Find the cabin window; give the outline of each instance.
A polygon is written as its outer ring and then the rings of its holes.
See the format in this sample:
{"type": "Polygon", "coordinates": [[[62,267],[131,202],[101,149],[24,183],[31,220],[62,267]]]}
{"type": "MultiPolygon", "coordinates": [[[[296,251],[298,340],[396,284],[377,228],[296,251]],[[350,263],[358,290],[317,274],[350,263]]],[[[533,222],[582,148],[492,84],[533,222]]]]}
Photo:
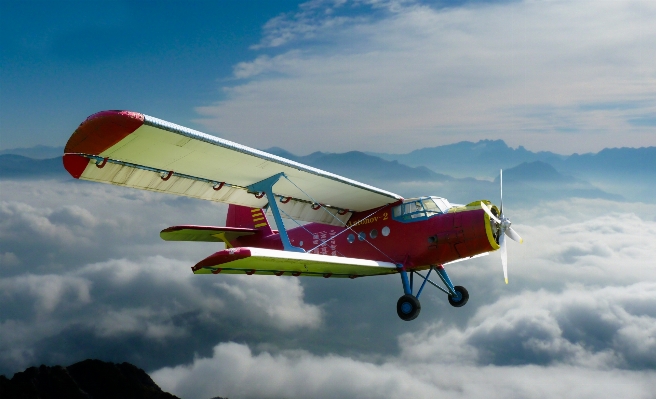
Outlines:
{"type": "Polygon", "coordinates": [[[383,236],[388,236],[390,233],[390,228],[386,226],[382,228],[381,232],[383,236]]]}
{"type": "Polygon", "coordinates": [[[376,229],[372,229],[370,233],[370,237],[373,239],[375,239],[378,235],[378,231],[376,229]]]}
{"type": "Polygon", "coordinates": [[[354,234],[349,234],[347,238],[348,243],[353,243],[355,240],[355,238],[354,234]]]}
{"type": "Polygon", "coordinates": [[[361,232],[358,234],[358,238],[360,241],[364,241],[366,238],[366,234],[365,232],[361,232]]]}
{"type": "Polygon", "coordinates": [[[425,219],[438,214],[446,213],[451,206],[447,200],[439,197],[423,197],[425,198],[410,199],[400,205],[393,208],[392,215],[394,219],[404,222],[408,222],[421,219],[425,219]]]}

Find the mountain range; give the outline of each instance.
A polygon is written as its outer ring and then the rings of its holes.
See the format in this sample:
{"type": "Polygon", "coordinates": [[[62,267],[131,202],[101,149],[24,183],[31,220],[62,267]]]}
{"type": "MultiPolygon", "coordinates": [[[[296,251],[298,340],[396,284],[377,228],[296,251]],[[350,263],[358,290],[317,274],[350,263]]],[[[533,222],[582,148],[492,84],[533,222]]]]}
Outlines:
{"type": "MultiPolygon", "coordinates": [[[[574,197],[656,202],[656,188],[649,182],[656,181],[656,147],[604,149],[598,153],[566,156],[548,152],[532,152],[520,146],[516,149],[510,148],[501,140],[482,140],[476,143],[466,142],[416,150],[406,154],[365,153],[357,151],[342,153],[315,152],[309,155],[299,156],[278,147],[265,149],[270,153],[395,192],[407,197],[432,194],[452,198],[458,203],[482,198],[497,199],[499,169],[504,169],[504,187],[525,201],[574,197]]],[[[0,178],[68,178],[60,158],[37,159],[40,155],[64,152],[61,148],[40,146],[6,151],[0,157],[0,178]]]]}
{"type": "Polygon", "coordinates": [[[147,399],[179,399],[178,397],[161,390],[145,371],[129,363],[122,363],[118,364],[96,360],[88,359],[66,367],[58,366],[48,366],[32,367],[17,373],[10,379],[0,374],[0,397],[8,399],[12,398],[31,399],[53,399],[57,398],[78,399],[132,398],[147,399]]]}
{"type": "Polygon", "coordinates": [[[403,154],[367,153],[388,160],[395,160],[410,166],[423,165],[434,171],[457,177],[491,178],[497,175],[499,169],[508,169],[523,163],[539,161],[552,165],[557,171],[584,179],[599,179],[604,180],[622,178],[637,180],[656,177],[656,147],[626,148],[608,148],[596,153],[562,155],[551,152],[532,152],[520,146],[516,149],[511,148],[502,140],[481,140],[477,142],[465,141],[453,144],[419,149],[403,154]]]}

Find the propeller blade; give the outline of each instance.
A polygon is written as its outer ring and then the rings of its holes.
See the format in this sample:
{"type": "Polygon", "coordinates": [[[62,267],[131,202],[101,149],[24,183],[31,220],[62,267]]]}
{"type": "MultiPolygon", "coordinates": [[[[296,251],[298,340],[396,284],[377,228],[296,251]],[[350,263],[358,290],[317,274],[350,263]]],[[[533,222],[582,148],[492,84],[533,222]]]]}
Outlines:
{"type": "Polygon", "coordinates": [[[502,173],[502,169],[500,169],[500,214],[503,219],[503,188],[502,173]]]}
{"type": "Polygon", "coordinates": [[[523,240],[519,235],[512,227],[509,227],[505,230],[505,234],[509,236],[508,237],[515,241],[521,243],[519,244],[523,243],[523,240]]]}
{"type": "Polygon", "coordinates": [[[508,284],[507,267],[507,252],[506,247],[505,234],[501,234],[499,238],[499,242],[501,255],[502,264],[503,268],[505,283],[508,284]]]}
{"type": "Polygon", "coordinates": [[[499,224],[500,222],[500,220],[492,213],[490,208],[483,202],[480,203],[480,204],[483,210],[487,213],[489,217],[497,223],[499,224]]]}

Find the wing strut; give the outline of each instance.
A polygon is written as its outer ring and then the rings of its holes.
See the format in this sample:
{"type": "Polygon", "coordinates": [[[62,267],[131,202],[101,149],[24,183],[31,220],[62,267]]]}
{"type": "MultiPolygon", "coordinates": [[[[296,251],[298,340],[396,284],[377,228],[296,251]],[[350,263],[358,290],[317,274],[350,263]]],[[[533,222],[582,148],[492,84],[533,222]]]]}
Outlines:
{"type": "Polygon", "coordinates": [[[278,181],[282,177],[286,177],[285,173],[282,172],[261,181],[248,186],[247,188],[249,192],[256,193],[265,193],[267,197],[269,205],[272,211],[278,230],[285,251],[298,252],[305,252],[305,250],[299,247],[293,246],[290,241],[284,225],[282,219],[272,188],[278,181]]]}

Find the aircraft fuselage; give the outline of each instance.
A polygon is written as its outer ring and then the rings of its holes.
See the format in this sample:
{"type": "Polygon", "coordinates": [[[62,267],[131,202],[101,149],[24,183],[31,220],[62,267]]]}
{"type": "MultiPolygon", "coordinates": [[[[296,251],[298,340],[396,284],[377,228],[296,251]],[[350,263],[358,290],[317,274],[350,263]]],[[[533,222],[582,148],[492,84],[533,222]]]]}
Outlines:
{"type": "MultiPolygon", "coordinates": [[[[466,209],[455,212],[437,214],[421,220],[400,221],[392,217],[392,204],[372,214],[368,212],[354,213],[347,224],[351,228],[314,223],[287,230],[292,245],[302,248],[306,251],[321,254],[401,263],[410,268],[423,268],[473,256],[498,249],[492,230],[489,218],[482,209],[466,209]]],[[[279,235],[275,232],[269,236],[255,235],[236,238],[231,244],[236,247],[248,246],[282,250],[283,246],[279,235]]]]}

